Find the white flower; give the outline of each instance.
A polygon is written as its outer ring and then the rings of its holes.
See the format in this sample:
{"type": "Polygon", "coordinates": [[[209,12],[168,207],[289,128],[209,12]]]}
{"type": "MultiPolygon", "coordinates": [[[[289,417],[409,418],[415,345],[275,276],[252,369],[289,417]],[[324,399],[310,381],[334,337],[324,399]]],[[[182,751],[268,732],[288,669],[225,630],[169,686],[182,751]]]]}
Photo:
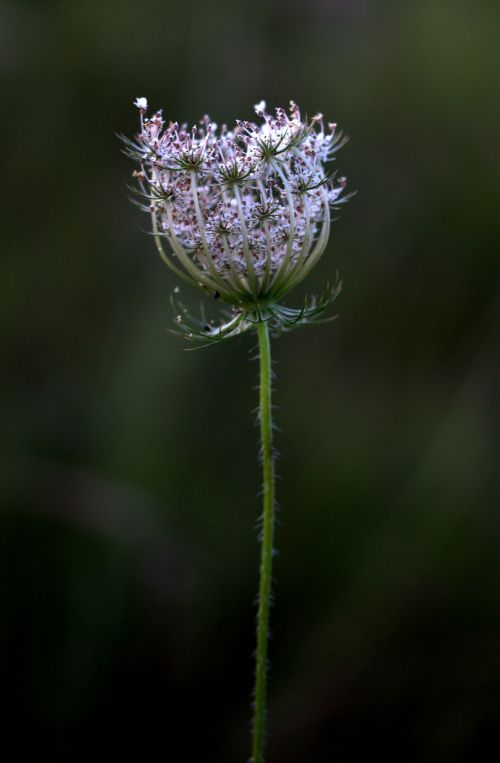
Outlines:
{"type": "Polygon", "coordinates": [[[207,116],[193,128],[173,122],[166,124],[160,111],[147,118],[147,98],[137,98],[135,105],[141,110],[141,129],[136,143],[128,142],[128,154],[139,162],[141,191],[147,203],[143,208],[151,214],[153,230],[160,254],[176,274],[243,310],[274,304],[309,273],[324,251],[330,233],[330,205],[336,203],[345,186],[345,178],[336,181],[323,165],[344,142],[332,123],[326,136],[319,114],[308,122],[301,119],[299,108],[292,101],[289,116],[283,108],[277,108],[274,117],[267,113],[265,100],[254,106],[263,123],[239,121],[231,132],[224,124],[218,133],[216,124],[207,116]],[[164,250],[163,239],[168,241],[170,252],[164,250]]]}
{"type": "Polygon", "coordinates": [[[260,102],[254,105],[254,111],[255,111],[257,115],[261,116],[265,114],[266,108],[266,101],[262,100],[260,102]]]}

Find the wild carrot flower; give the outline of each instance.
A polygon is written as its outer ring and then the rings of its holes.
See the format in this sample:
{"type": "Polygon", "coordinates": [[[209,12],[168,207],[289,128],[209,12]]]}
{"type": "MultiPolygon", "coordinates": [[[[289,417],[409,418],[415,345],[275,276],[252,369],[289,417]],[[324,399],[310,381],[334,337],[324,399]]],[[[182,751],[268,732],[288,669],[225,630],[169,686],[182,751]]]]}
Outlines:
{"type": "Polygon", "coordinates": [[[324,252],[330,233],[330,208],[346,201],[342,194],[347,181],[324,168],[345,141],[334,123],[325,124],[321,113],[309,120],[302,118],[299,107],[292,101],[288,113],[281,107],[270,115],[263,100],[254,107],[260,123],[238,120],[232,130],[223,124],[220,131],[207,115],[195,126],[164,121],[161,110],[147,117],[148,101],[142,97],[134,102],[140,112],[141,128],[135,141],[125,140],[127,153],[141,165],[134,174],[139,182],[142,208],[151,215],[152,229],[160,255],[177,276],[232,305],[234,314],[229,323],[214,328],[205,324],[200,332],[187,325],[181,313],[177,320],[190,339],[217,340],[246,330],[262,317],[278,326],[286,327],[315,318],[339,292],[338,283],[319,301],[313,299],[300,310],[285,308],[278,303],[286,293],[306,277],[324,252]]]}
{"type": "Polygon", "coordinates": [[[325,168],[345,141],[333,123],[325,124],[321,113],[309,120],[302,117],[298,106],[292,101],[288,114],[282,107],[269,114],[263,100],[254,107],[260,123],[239,120],[231,130],[225,124],[220,128],[206,116],[194,127],[165,121],[160,110],[148,117],[148,100],[141,96],[134,102],[140,113],[140,131],[135,140],[124,139],[127,154],[140,164],[134,175],[139,183],[140,206],[150,215],[152,230],[160,256],[178,277],[230,305],[233,314],[218,326],[191,318],[176,296],[172,299],[179,311],[176,322],[187,338],[211,344],[255,328],[259,339],[260,381],[259,413],[263,472],[263,504],[252,749],[251,763],[263,763],[267,696],[267,662],[275,515],[275,481],[272,434],[270,327],[277,330],[315,321],[341,290],[338,281],[319,298],[311,298],[299,309],[282,306],[281,299],[308,275],[323,254],[329,239],[331,223],[330,210],[348,199],[343,193],[347,181],[325,168]]]}

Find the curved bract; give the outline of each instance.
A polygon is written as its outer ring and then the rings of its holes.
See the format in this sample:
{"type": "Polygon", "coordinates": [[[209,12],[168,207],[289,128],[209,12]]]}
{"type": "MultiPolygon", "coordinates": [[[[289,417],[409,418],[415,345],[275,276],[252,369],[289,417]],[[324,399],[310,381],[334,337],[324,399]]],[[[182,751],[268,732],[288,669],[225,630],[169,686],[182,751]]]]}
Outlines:
{"type": "MultiPolygon", "coordinates": [[[[326,171],[325,166],[345,141],[332,122],[325,127],[321,113],[308,120],[302,118],[298,106],[292,102],[288,113],[280,107],[270,116],[263,101],[254,107],[261,123],[238,121],[232,130],[225,125],[219,129],[207,116],[191,129],[176,122],[165,123],[161,110],[147,117],[147,99],[139,97],[135,103],[140,112],[141,130],[134,141],[124,138],[127,154],[141,165],[134,173],[139,183],[140,206],[151,215],[152,229],[160,256],[179,277],[231,305],[234,313],[229,322],[231,329],[218,334],[217,340],[250,328],[256,321],[270,320],[283,326],[306,322],[307,309],[298,310],[296,321],[285,320],[287,309],[277,305],[284,295],[306,277],[324,252],[330,233],[330,208],[347,200],[341,195],[347,182],[326,171]]],[[[316,316],[320,300],[313,303],[316,316]]],[[[210,330],[203,336],[214,339],[210,330]]],[[[338,289],[333,289],[329,296],[338,294],[338,289]]]]}

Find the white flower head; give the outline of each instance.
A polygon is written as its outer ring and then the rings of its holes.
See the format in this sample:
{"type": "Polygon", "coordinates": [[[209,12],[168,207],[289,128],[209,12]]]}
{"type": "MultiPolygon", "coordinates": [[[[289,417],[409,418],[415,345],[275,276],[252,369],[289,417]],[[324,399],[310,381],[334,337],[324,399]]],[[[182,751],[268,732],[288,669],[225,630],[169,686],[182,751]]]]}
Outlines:
{"type": "Polygon", "coordinates": [[[232,131],[224,124],[219,131],[207,115],[194,127],[174,122],[166,124],[160,111],[147,118],[147,98],[137,98],[135,105],[141,110],[141,130],[135,142],[126,141],[128,154],[140,163],[140,190],[147,203],[142,206],[151,216],[153,231],[161,256],[178,276],[231,304],[243,314],[276,308],[280,299],[309,273],[324,252],[330,233],[330,206],[342,203],[346,197],[340,198],[345,186],[345,179],[336,180],[324,167],[344,141],[332,123],[326,136],[319,114],[309,121],[302,120],[298,106],[292,102],[289,114],[279,106],[273,116],[267,113],[264,100],[254,107],[262,122],[237,121],[232,131]]]}

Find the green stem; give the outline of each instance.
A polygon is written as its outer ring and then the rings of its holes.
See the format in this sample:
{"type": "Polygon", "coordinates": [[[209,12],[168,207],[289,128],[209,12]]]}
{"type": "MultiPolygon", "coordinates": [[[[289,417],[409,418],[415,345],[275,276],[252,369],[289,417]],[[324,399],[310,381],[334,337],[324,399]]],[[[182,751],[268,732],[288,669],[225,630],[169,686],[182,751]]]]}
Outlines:
{"type": "Polygon", "coordinates": [[[271,597],[275,499],[275,479],[272,446],[271,372],[271,356],[268,324],[262,320],[257,325],[260,365],[260,398],[259,411],[263,473],[263,505],[260,574],[258,605],[254,708],[252,751],[252,763],[263,763],[264,757],[265,726],[267,691],[267,669],[270,601],[271,597]]]}

